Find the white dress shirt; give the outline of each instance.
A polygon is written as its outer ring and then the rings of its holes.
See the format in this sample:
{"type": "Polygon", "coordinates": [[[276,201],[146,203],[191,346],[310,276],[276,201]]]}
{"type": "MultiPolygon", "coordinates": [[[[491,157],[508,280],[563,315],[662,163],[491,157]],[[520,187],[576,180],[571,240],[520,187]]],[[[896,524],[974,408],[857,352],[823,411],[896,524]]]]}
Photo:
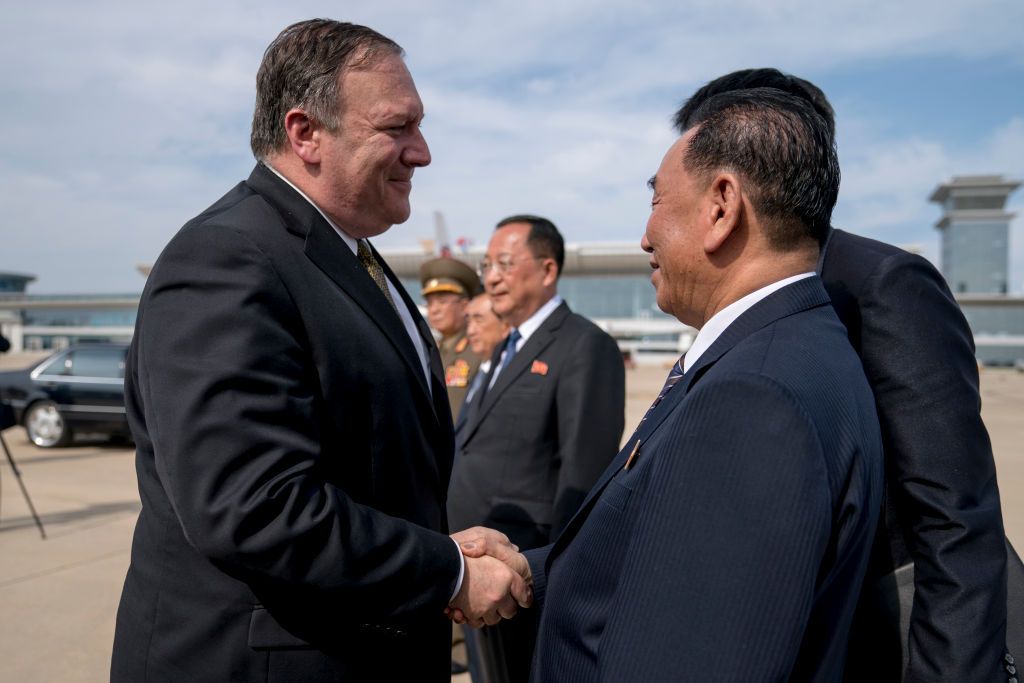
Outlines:
{"type": "Polygon", "coordinates": [[[757,303],[776,291],[794,282],[813,276],[815,272],[806,272],[777,281],[750,293],[727,306],[713,315],[699,331],[693,343],[684,355],[683,372],[687,372],[697,361],[700,357],[735,320],[757,303]]]}

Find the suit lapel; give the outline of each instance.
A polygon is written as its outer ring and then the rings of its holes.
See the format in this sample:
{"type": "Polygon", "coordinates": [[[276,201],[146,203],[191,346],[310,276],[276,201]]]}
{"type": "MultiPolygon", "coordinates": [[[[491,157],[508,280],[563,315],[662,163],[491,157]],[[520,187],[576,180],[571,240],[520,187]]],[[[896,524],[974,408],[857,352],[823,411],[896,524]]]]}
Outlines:
{"type": "MultiPolygon", "coordinates": [[[[549,558],[557,554],[571,539],[586,519],[593,505],[614,476],[622,471],[629,457],[639,441],[641,448],[644,442],[682,401],[686,392],[681,386],[693,372],[701,372],[695,364],[670,391],[628,440],[591,489],[577,511],[566,526],[555,543],[549,558]]],[[[702,363],[700,367],[707,365],[702,363]]]]}
{"type": "Polygon", "coordinates": [[[812,276],[786,286],[755,304],[730,325],[683,376],[630,438],[599,479],[556,541],[548,557],[548,564],[574,536],[585,521],[594,504],[613,477],[622,470],[629,456],[639,441],[642,450],[644,443],[682,402],[693,386],[717,361],[742,340],[771,323],[793,314],[819,306],[830,305],[830,300],[818,276],[812,276]]]}
{"type": "Polygon", "coordinates": [[[464,430],[480,400],[487,379],[490,375],[491,365],[486,372],[477,372],[470,385],[469,391],[456,419],[455,426],[456,447],[457,451],[461,446],[462,441],[460,437],[461,432],[464,430]]]}
{"type": "MultiPolygon", "coordinates": [[[[441,424],[451,423],[450,406],[447,399],[447,389],[445,381],[443,365],[437,344],[429,327],[405,288],[386,262],[372,245],[370,245],[375,257],[389,279],[393,282],[412,318],[416,326],[428,355],[428,367],[431,377],[431,392],[434,402],[435,416],[441,424]]],[[[423,374],[420,366],[418,357],[413,350],[420,376],[423,374]]]]}
{"type": "MultiPolygon", "coordinates": [[[[558,329],[570,313],[568,306],[563,301],[529,338],[505,369],[501,371],[492,387],[486,391],[471,415],[471,419],[467,422],[464,442],[469,440],[479,427],[482,421],[498,401],[501,396],[532,363],[542,351],[554,341],[558,329]]],[[[499,365],[500,349],[495,355],[487,381],[499,365]]]]}
{"type": "MultiPolygon", "coordinates": [[[[432,402],[418,355],[401,320],[357,258],[314,206],[260,163],[247,180],[248,184],[277,208],[289,232],[305,237],[304,254],[355,302],[378,327],[407,365],[421,396],[430,405],[436,417],[437,412],[432,402]]],[[[421,317],[402,286],[397,286],[402,298],[417,323],[422,323],[421,317]]],[[[397,282],[393,274],[374,249],[374,253],[388,277],[397,282]]]]}
{"type": "Polygon", "coordinates": [[[354,300],[378,327],[406,363],[423,397],[430,398],[422,366],[413,344],[400,319],[365,269],[348,247],[325,221],[313,226],[307,237],[304,250],[307,257],[354,300]]]}

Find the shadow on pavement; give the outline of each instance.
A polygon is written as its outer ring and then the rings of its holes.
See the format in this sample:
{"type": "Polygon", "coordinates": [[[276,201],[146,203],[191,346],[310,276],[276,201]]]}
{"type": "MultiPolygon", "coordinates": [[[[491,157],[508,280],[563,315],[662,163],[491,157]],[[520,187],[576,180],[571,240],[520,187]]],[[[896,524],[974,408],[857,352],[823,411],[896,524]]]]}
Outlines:
{"type": "MultiPolygon", "coordinates": [[[[78,509],[47,513],[40,515],[41,521],[45,527],[54,526],[105,516],[118,515],[124,513],[138,513],[142,504],[138,501],[126,501],[115,503],[101,503],[93,504],[78,509]]],[[[29,527],[35,528],[35,523],[30,515],[24,515],[6,520],[0,519],[0,534],[29,527]]]]}

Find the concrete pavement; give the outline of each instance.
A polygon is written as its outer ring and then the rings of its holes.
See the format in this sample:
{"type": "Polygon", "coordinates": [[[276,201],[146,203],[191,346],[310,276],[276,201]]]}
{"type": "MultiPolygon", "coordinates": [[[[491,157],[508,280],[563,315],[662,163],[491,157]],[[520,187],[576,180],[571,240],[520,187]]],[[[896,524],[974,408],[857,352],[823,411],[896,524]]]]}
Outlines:
{"type": "MultiPolygon", "coordinates": [[[[12,428],[3,433],[23,474],[24,481],[45,524],[49,539],[41,540],[4,456],[0,455],[0,681],[90,682],[107,680],[114,617],[129,556],[132,529],[140,506],[137,492],[132,451],[100,440],[81,442],[70,448],[41,450],[28,443],[22,428],[12,428]]],[[[983,413],[993,440],[1002,491],[1021,491],[1024,481],[1024,374],[1006,370],[988,370],[982,373],[983,413]]],[[[632,430],[660,388],[666,369],[641,366],[627,372],[627,430],[632,430]]],[[[1024,498],[1006,495],[1003,500],[1006,529],[1016,547],[1024,549],[1024,498]]],[[[18,367],[18,360],[0,356],[0,368],[18,367]]],[[[457,676],[452,681],[468,682],[468,676],[457,676]]]]}

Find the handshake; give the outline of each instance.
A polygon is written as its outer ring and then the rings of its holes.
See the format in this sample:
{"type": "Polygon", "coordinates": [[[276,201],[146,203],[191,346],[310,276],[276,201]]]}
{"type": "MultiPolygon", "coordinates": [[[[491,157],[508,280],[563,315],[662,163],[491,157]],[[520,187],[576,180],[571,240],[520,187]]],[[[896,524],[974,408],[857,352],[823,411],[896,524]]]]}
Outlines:
{"type": "Polygon", "coordinates": [[[494,625],[503,619],[511,619],[520,607],[528,609],[533,603],[532,576],[528,561],[503,533],[483,527],[474,527],[451,535],[458,544],[464,556],[465,566],[462,584],[459,591],[446,610],[446,615],[454,622],[480,628],[484,625],[494,625]]]}

